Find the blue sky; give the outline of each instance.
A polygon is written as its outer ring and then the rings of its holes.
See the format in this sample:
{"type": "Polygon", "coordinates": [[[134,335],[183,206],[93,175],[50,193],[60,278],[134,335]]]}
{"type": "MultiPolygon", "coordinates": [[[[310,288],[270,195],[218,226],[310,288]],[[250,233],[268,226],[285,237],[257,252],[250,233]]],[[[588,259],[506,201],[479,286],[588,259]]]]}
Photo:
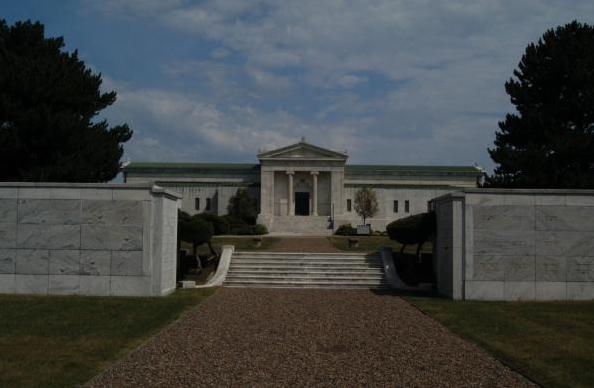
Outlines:
{"type": "Polygon", "coordinates": [[[349,153],[351,163],[469,165],[476,162],[490,170],[493,166],[486,151],[493,141],[498,122],[513,108],[503,88],[528,43],[537,40],[546,29],[575,20],[594,23],[594,4],[591,0],[545,1],[450,0],[446,1],[409,0],[345,1],[338,0],[262,1],[228,0],[223,1],[157,0],[8,0],[0,3],[0,16],[10,23],[27,18],[45,23],[47,36],[64,36],[67,50],[78,49],[81,58],[104,77],[104,89],[117,91],[119,100],[102,114],[111,124],[128,123],[136,134],[125,146],[127,159],[135,161],[183,161],[254,162],[257,151],[296,142],[302,136],[312,143],[349,153]]]}

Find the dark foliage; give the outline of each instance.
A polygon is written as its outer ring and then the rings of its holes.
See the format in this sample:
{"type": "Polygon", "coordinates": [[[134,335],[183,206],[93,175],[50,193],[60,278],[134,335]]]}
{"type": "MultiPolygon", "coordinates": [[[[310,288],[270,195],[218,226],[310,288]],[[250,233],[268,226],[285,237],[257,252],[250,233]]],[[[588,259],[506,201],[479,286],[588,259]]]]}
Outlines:
{"type": "Polygon", "coordinates": [[[200,245],[207,243],[213,255],[216,254],[211,245],[211,239],[214,234],[214,227],[211,223],[203,219],[198,215],[192,216],[184,212],[179,212],[178,223],[178,233],[181,240],[193,245],[193,255],[196,256],[196,248],[200,245]]]}
{"type": "Polygon", "coordinates": [[[422,213],[394,221],[387,225],[386,229],[390,239],[400,242],[402,244],[422,244],[428,240],[435,233],[436,227],[435,212],[429,212],[427,213],[422,213]]]}
{"type": "Polygon", "coordinates": [[[335,232],[336,235],[348,236],[352,236],[357,235],[357,230],[350,224],[344,224],[339,226],[335,232]]]}
{"type": "Polygon", "coordinates": [[[528,45],[513,78],[505,84],[505,88],[517,110],[517,114],[508,114],[503,122],[499,122],[499,130],[496,134],[495,147],[488,150],[491,157],[497,165],[494,175],[486,178],[486,185],[494,187],[553,188],[594,188],[594,27],[575,22],[547,31],[538,42],[528,45]]]}
{"type": "Polygon", "coordinates": [[[77,51],[70,53],[63,51],[64,43],[63,38],[45,38],[43,24],[19,21],[12,26],[0,19],[0,181],[46,181],[99,182],[112,180],[118,172],[123,149],[122,144],[131,138],[132,132],[126,124],[110,128],[105,120],[94,122],[93,118],[102,110],[114,103],[116,92],[100,93],[101,75],[93,73],[78,57],[77,51]]]}
{"type": "Polygon", "coordinates": [[[218,216],[214,214],[202,213],[196,216],[209,222],[213,225],[214,229],[214,235],[221,235],[228,234],[230,229],[230,222],[228,218],[222,216],[218,216]]]}
{"type": "Polygon", "coordinates": [[[232,197],[230,199],[228,206],[228,215],[233,218],[239,219],[246,223],[253,226],[256,222],[257,214],[257,204],[255,199],[250,196],[247,189],[238,189],[237,193],[232,197]]]}
{"type": "Polygon", "coordinates": [[[401,253],[394,253],[393,256],[396,270],[398,275],[403,282],[409,286],[417,286],[421,283],[435,283],[436,281],[434,274],[433,263],[433,256],[429,254],[416,255],[401,253]]]}
{"type": "Polygon", "coordinates": [[[266,226],[261,224],[258,224],[254,226],[253,233],[255,235],[263,235],[268,234],[268,230],[266,226]]]}

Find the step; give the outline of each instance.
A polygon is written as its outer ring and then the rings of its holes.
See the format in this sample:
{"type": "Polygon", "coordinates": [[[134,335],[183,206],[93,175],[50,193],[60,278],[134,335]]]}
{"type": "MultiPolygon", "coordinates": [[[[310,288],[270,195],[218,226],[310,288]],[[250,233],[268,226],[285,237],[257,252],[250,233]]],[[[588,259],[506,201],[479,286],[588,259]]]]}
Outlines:
{"type": "Polygon", "coordinates": [[[296,270],[300,271],[317,270],[352,270],[352,271],[369,269],[370,270],[379,271],[383,272],[383,267],[378,265],[361,264],[357,265],[352,264],[346,265],[340,265],[317,263],[319,264],[285,264],[281,263],[275,264],[263,264],[253,263],[251,264],[234,264],[230,265],[229,270],[255,270],[259,269],[272,270],[296,270]]]}
{"type": "Polygon", "coordinates": [[[389,285],[372,286],[364,285],[347,285],[325,284],[269,284],[262,283],[258,284],[225,284],[224,287],[235,288],[268,288],[291,289],[301,289],[305,288],[310,289],[390,289],[389,285]]]}
{"type": "Polygon", "coordinates": [[[243,279],[255,281],[282,280],[293,282],[294,281],[320,280],[327,281],[350,281],[354,283],[370,280],[370,281],[383,280],[384,276],[383,274],[361,275],[357,276],[347,275],[332,275],[308,274],[286,275],[270,274],[248,275],[250,276],[242,275],[232,274],[227,276],[226,280],[236,280],[243,279]]]}
{"type": "Polygon", "coordinates": [[[273,284],[284,285],[288,284],[295,285],[320,284],[351,285],[362,285],[375,286],[389,284],[386,280],[368,280],[354,281],[350,279],[329,279],[307,278],[291,280],[290,281],[282,279],[250,279],[242,278],[240,279],[230,279],[225,281],[225,285],[232,284],[273,284]]]}
{"type": "Polygon", "coordinates": [[[233,253],[233,257],[240,257],[244,256],[255,257],[269,256],[274,257],[284,257],[288,258],[295,257],[325,257],[329,258],[334,257],[369,257],[380,258],[379,254],[366,254],[359,252],[347,252],[317,253],[288,252],[272,252],[250,251],[236,251],[233,253]]]}
{"type": "Polygon", "coordinates": [[[307,270],[291,269],[272,269],[250,268],[241,268],[239,269],[230,269],[228,274],[235,274],[239,275],[243,274],[247,275],[252,274],[283,274],[287,275],[298,274],[309,274],[340,275],[351,275],[355,276],[362,275],[379,274],[383,275],[383,271],[375,269],[366,269],[354,270],[350,269],[346,270],[332,268],[327,270],[316,268],[307,270]]]}

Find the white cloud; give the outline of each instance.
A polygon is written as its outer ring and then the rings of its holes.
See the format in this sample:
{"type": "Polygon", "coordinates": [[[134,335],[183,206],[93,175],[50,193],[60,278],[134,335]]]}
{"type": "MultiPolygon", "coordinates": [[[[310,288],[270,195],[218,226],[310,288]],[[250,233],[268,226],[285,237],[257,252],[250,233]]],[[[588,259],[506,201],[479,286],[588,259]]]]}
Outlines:
{"type": "Polygon", "coordinates": [[[297,2],[276,1],[206,0],[200,2],[140,0],[128,1],[108,0],[102,8],[111,15],[151,15],[164,26],[196,37],[197,44],[206,41],[219,47],[209,53],[211,60],[186,60],[164,66],[169,77],[194,76],[202,80],[200,93],[190,89],[184,93],[138,89],[123,93],[120,103],[135,118],[145,115],[146,126],[166,137],[156,123],[172,131],[241,156],[253,155],[261,145],[283,144],[304,135],[326,146],[350,149],[353,159],[390,163],[470,163],[476,161],[489,165],[486,149],[492,143],[498,120],[512,108],[502,86],[511,75],[528,43],[537,39],[547,29],[576,19],[592,23],[594,19],[594,3],[590,1],[476,0],[431,1],[427,0],[382,0],[378,1],[304,0],[297,2]],[[231,51],[243,57],[241,63],[226,62],[231,51]],[[287,101],[284,108],[274,104],[283,98],[287,101]],[[360,85],[377,93],[358,91],[360,85]]]}

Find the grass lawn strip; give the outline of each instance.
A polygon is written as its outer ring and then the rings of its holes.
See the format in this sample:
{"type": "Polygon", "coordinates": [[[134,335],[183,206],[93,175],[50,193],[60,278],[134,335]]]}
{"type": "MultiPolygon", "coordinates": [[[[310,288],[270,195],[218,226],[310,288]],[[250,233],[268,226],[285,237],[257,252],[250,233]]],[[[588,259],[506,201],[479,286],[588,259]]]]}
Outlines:
{"type": "Polygon", "coordinates": [[[484,302],[472,301],[458,302],[444,299],[407,297],[406,299],[456,333],[475,342],[506,363],[543,386],[552,387],[594,387],[594,306],[594,302],[484,302]]]}
{"type": "Polygon", "coordinates": [[[169,296],[161,298],[89,297],[71,296],[36,296],[0,295],[0,387],[32,387],[36,386],[53,387],[75,386],[85,382],[116,360],[120,358],[170,322],[179,317],[182,312],[194,306],[214,292],[210,289],[198,290],[180,290],[169,296]]]}

